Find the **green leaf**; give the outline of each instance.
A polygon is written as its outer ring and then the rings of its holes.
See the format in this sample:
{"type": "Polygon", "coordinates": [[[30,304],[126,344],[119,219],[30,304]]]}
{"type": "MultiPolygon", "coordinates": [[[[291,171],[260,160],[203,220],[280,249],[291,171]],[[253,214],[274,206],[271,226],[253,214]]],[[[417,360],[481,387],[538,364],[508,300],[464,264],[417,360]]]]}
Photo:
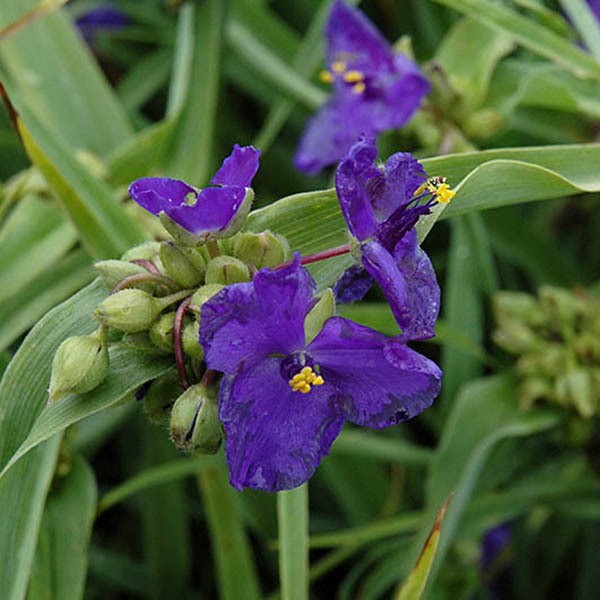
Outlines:
{"type": "Polygon", "coordinates": [[[223,464],[202,470],[198,477],[198,481],[203,500],[211,537],[212,548],[218,581],[219,597],[223,600],[257,600],[261,597],[259,585],[252,554],[237,503],[236,493],[227,480],[227,467],[223,464]]]}
{"type": "Polygon", "coordinates": [[[524,47],[544,57],[563,65],[577,75],[600,79],[600,63],[570,42],[551,30],[529,19],[510,7],[487,0],[434,0],[457,10],[491,28],[499,31],[509,36],[524,47]]]}
{"type": "MultiPolygon", "coordinates": [[[[185,103],[178,99],[177,104],[181,103],[182,111],[179,115],[177,124],[170,142],[170,151],[163,170],[172,177],[176,177],[200,186],[206,183],[213,161],[211,156],[218,98],[218,93],[224,23],[228,3],[222,0],[208,0],[194,7],[195,30],[194,35],[195,42],[193,64],[191,68],[191,78],[185,103]]],[[[183,83],[178,83],[184,90],[187,86],[183,83]]],[[[182,69],[186,74],[188,69],[182,69]]]]}
{"type": "MultiPolygon", "coordinates": [[[[124,112],[110,86],[99,68],[91,51],[71,23],[67,11],[60,10],[40,20],[0,43],[0,65],[8,80],[16,90],[14,95],[22,98],[53,132],[54,136],[60,136],[66,145],[74,149],[83,149],[102,155],[125,141],[132,131],[124,112]]],[[[16,20],[37,4],[39,0],[3,0],[0,16],[0,29],[16,20]]]]}
{"type": "Polygon", "coordinates": [[[549,429],[557,425],[559,417],[556,413],[539,409],[528,413],[520,410],[515,398],[515,382],[511,376],[500,375],[475,381],[463,387],[453,406],[452,411],[444,429],[426,484],[426,510],[427,520],[416,539],[419,543],[426,537],[430,522],[438,508],[450,493],[456,493],[447,511],[444,526],[431,576],[434,581],[437,570],[458,530],[465,509],[472,496],[474,488],[491,452],[500,441],[508,438],[529,436],[549,429]]]}
{"type": "Polygon", "coordinates": [[[95,514],[97,491],[93,472],[85,461],[80,457],[76,457],[69,473],[65,478],[58,480],[49,495],[41,526],[27,600],[78,600],[83,598],[87,566],[87,550],[95,514]]]}
{"type": "Polygon", "coordinates": [[[0,303],[0,348],[6,348],[16,340],[48,312],[61,302],[79,290],[88,283],[96,276],[90,258],[82,250],[76,250],[48,269],[37,278],[0,303]]]}
{"type": "Polygon", "coordinates": [[[493,30],[483,26],[479,22],[464,18],[457,22],[449,31],[437,50],[434,61],[441,66],[444,71],[449,77],[455,88],[463,93],[467,100],[470,107],[478,108],[482,105],[486,97],[492,73],[499,60],[513,49],[513,43],[509,37],[501,31],[493,30]]]}
{"type": "Polygon", "coordinates": [[[119,257],[126,249],[144,239],[144,234],[140,227],[117,203],[110,188],[102,181],[96,177],[81,163],[74,156],[71,150],[63,144],[60,137],[55,136],[22,104],[18,109],[23,120],[19,120],[19,130],[28,155],[55,191],[76,227],[83,243],[95,258],[119,257]]]}
{"type": "Polygon", "coordinates": [[[0,304],[52,268],[56,262],[60,260],[75,243],[77,239],[76,232],[72,225],[66,222],[59,209],[49,201],[33,196],[25,196],[11,213],[0,231],[0,304]]]}
{"type": "MultiPolygon", "coordinates": [[[[24,600],[34,558],[39,530],[47,494],[50,486],[55,467],[62,436],[57,436],[35,450],[21,461],[6,477],[0,479],[0,503],[4,515],[11,517],[0,519],[0,551],[2,558],[0,562],[0,597],[4,600],[24,600]]],[[[6,437],[5,428],[0,424],[3,430],[0,442],[6,437]]],[[[15,429],[19,428],[20,423],[16,421],[11,424],[15,429]]],[[[2,406],[6,398],[2,397],[2,406]]]]}
{"type": "Polygon", "coordinates": [[[309,506],[308,489],[308,484],[306,483],[295,489],[277,493],[277,503],[279,534],[279,567],[281,594],[282,600],[308,600],[309,596],[308,563],[309,565],[308,552],[309,506]]]}
{"type": "Polygon", "coordinates": [[[430,533],[425,543],[415,566],[411,572],[408,578],[396,596],[396,600],[418,600],[422,597],[436,553],[439,542],[441,531],[441,525],[447,508],[453,496],[449,496],[440,509],[430,533]]]}
{"type": "Polygon", "coordinates": [[[561,5],[566,14],[580,34],[583,41],[586,47],[596,60],[600,62],[600,28],[596,16],[587,2],[583,0],[560,0],[561,5]]]}

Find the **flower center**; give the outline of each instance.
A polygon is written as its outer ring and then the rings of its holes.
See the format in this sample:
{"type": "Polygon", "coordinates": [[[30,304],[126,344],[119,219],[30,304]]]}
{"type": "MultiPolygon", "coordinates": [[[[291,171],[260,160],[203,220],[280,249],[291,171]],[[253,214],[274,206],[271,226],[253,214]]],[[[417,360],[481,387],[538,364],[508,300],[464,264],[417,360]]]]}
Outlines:
{"type": "Polygon", "coordinates": [[[450,187],[446,182],[446,178],[439,176],[429,178],[426,182],[425,182],[415,191],[414,195],[417,196],[426,191],[432,194],[439,203],[449,203],[452,198],[456,195],[456,192],[450,189],[450,187]]]}
{"type": "Polygon", "coordinates": [[[324,385],[324,380],[320,375],[316,375],[311,367],[307,366],[291,378],[288,383],[294,392],[299,391],[303,394],[310,393],[312,385],[324,385]]]}
{"type": "Polygon", "coordinates": [[[365,77],[364,72],[354,69],[347,69],[347,64],[343,61],[333,61],[330,66],[330,70],[324,70],[318,75],[321,81],[328,84],[332,84],[338,77],[342,77],[343,81],[352,86],[352,92],[356,94],[361,94],[366,90],[365,77]]]}

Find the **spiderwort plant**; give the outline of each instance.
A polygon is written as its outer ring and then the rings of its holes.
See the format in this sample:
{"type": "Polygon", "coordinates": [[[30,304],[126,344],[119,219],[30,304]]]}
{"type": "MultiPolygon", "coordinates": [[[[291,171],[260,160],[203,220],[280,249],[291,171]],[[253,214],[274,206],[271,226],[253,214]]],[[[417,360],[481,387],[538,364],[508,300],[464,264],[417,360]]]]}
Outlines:
{"type": "Polygon", "coordinates": [[[315,174],[328,165],[338,162],[361,134],[376,134],[403,126],[412,116],[429,90],[429,84],[415,63],[405,55],[395,52],[371,22],[357,9],[348,6],[341,0],[336,0],[332,7],[325,32],[328,44],[327,61],[329,68],[321,73],[321,80],[333,86],[333,92],[329,100],[316,115],[310,119],[302,136],[295,157],[295,167],[309,174],[315,174]]]}
{"type": "Polygon", "coordinates": [[[430,405],[440,390],[441,371],[434,363],[410,349],[399,339],[389,338],[378,332],[335,315],[326,320],[320,332],[310,342],[305,336],[305,321],[315,303],[316,285],[296,255],[292,263],[279,270],[262,269],[251,282],[226,287],[203,306],[200,336],[208,368],[225,373],[221,385],[219,415],[227,436],[226,447],[231,484],[238,489],[246,487],[273,492],[297,487],[309,479],[339,433],[346,420],[371,428],[383,428],[412,418],[430,405]]]}
{"type": "Polygon", "coordinates": [[[134,181],[129,188],[129,194],[138,204],[151,213],[160,217],[165,227],[174,238],[188,245],[202,245],[210,238],[219,238],[230,237],[240,229],[248,214],[255,195],[250,185],[258,169],[260,152],[251,146],[243,147],[235,144],[231,155],[227,157],[211,181],[210,186],[199,190],[182,181],[168,178],[144,178],[134,181]]]}
{"type": "Polygon", "coordinates": [[[343,302],[361,299],[370,287],[373,279],[379,284],[402,331],[403,339],[426,339],[434,336],[434,327],[440,304],[440,292],[433,267],[425,252],[419,247],[415,226],[421,216],[430,213],[432,207],[439,202],[448,202],[455,195],[443,178],[428,179],[421,164],[408,153],[398,153],[391,156],[383,167],[375,166],[377,149],[373,138],[361,138],[350,150],[336,170],[336,188],[341,208],[353,239],[358,246],[360,263],[346,272],[335,286],[336,297],[343,302]]]}

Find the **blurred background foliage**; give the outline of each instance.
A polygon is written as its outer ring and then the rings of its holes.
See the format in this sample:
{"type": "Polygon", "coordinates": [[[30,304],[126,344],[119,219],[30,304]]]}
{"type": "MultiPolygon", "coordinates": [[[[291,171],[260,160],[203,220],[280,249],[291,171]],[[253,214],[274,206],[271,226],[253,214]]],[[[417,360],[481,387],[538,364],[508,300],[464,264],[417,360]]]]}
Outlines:
{"type": "MultiPolygon", "coordinates": [[[[304,123],[329,93],[316,77],[323,61],[323,27],[330,3],[325,0],[143,0],[116,0],[103,4],[124,16],[119,26],[77,27],[77,21],[99,6],[97,1],[76,0],[11,32],[4,29],[37,7],[36,0],[0,0],[0,78],[21,121],[16,135],[8,111],[0,110],[0,365],[4,368],[19,350],[0,388],[0,465],[5,466],[20,448],[33,449],[0,478],[0,554],[0,597],[7,600],[49,598],[224,598],[228,600],[279,597],[276,496],[253,492],[236,493],[228,486],[222,457],[182,457],[171,445],[165,431],[149,425],[131,397],[139,384],[169,369],[165,364],[130,365],[126,352],[119,356],[123,381],[111,396],[53,411],[44,408],[51,352],[66,336],[94,328],[87,313],[103,292],[95,284],[45,317],[48,312],[94,279],[93,260],[120,256],[129,246],[157,234],[156,225],[127,201],[126,185],[146,174],[179,177],[201,187],[235,142],[262,148],[261,167],[254,183],[259,208],[293,193],[332,187],[332,170],[312,179],[293,170],[292,156],[304,123]],[[44,316],[25,343],[23,336],[44,316]]],[[[442,220],[425,241],[443,289],[443,311],[435,339],[417,348],[443,365],[444,392],[432,408],[410,423],[377,433],[346,428],[310,483],[310,598],[373,599],[391,597],[412,566],[439,508],[450,492],[456,492],[445,519],[427,596],[433,599],[600,598],[596,559],[600,541],[598,411],[600,360],[598,315],[600,146],[594,144],[600,130],[600,30],[581,0],[436,0],[366,0],[359,4],[389,40],[416,58],[432,82],[432,92],[408,127],[379,137],[381,156],[408,149],[422,158],[430,175],[446,175],[458,192],[455,203],[422,227],[422,239],[439,216],[442,220]]],[[[344,315],[393,335],[398,328],[380,293],[372,290],[366,303],[342,307],[344,315]]],[[[323,213],[315,207],[315,232],[298,232],[294,242],[314,251],[344,230],[337,216],[318,229],[323,213]]],[[[286,229],[276,210],[266,216],[286,229]]]]}

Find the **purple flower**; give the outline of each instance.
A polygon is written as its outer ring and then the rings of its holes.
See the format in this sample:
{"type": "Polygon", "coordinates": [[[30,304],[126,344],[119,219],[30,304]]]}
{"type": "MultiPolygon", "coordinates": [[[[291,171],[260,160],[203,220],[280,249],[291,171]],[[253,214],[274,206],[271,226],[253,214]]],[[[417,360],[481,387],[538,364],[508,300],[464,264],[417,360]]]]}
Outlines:
{"type": "Polygon", "coordinates": [[[588,4],[590,8],[594,14],[597,20],[600,21],[600,0],[588,0],[588,4]]]}
{"type": "Polygon", "coordinates": [[[115,31],[129,24],[130,20],[128,16],[118,9],[113,7],[109,4],[101,4],[96,8],[91,10],[79,16],[76,20],[76,24],[82,34],[87,40],[91,40],[97,32],[102,30],[115,31]]]}
{"type": "Polygon", "coordinates": [[[361,299],[369,288],[370,276],[380,285],[402,330],[404,340],[432,338],[440,304],[440,291],[430,260],[418,244],[415,225],[421,215],[428,214],[432,206],[439,201],[447,202],[454,194],[443,180],[428,180],[421,164],[408,153],[398,153],[391,156],[381,169],[374,164],[377,154],[374,138],[363,138],[355,143],[339,165],[336,174],[336,188],[341,208],[352,235],[359,242],[362,265],[368,274],[356,266],[345,273],[334,289],[340,302],[361,299]],[[420,202],[425,197],[430,199],[425,202],[420,202]]]}
{"type": "Polygon", "coordinates": [[[295,168],[310,174],[316,174],[323,168],[340,160],[361,134],[377,134],[383,131],[400,127],[410,119],[429,89],[429,84],[415,63],[401,53],[394,53],[388,43],[370,21],[357,9],[348,6],[340,0],[333,3],[326,29],[328,43],[327,60],[330,70],[322,72],[321,79],[333,84],[333,93],[330,99],[320,111],[310,119],[300,141],[295,158],[295,168]]]}
{"type": "Polygon", "coordinates": [[[399,341],[340,317],[329,318],[318,335],[307,344],[303,322],[315,303],[316,285],[296,254],[293,263],[277,271],[262,268],[251,282],[228,286],[202,306],[200,338],[208,368],[226,373],[221,384],[219,415],[227,435],[226,449],[231,484],[238,489],[246,487],[274,492],[299,486],[310,478],[346,421],[374,428],[386,427],[412,418],[430,405],[440,390],[441,370],[432,362],[399,341]]]}
{"type": "Polygon", "coordinates": [[[210,183],[213,187],[206,187],[199,191],[183,181],[166,178],[144,178],[134,181],[129,188],[129,194],[138,204],[153,214],[161,216],[163,223],[172,234],[189,243],[202,243],[209,237],[228,237],[239,229],[247,217],[254,196],[250,184],[258,169],[260,152],[251,146],[243,147],[235,144],[231,155],[226,158],[210,183]]]}

